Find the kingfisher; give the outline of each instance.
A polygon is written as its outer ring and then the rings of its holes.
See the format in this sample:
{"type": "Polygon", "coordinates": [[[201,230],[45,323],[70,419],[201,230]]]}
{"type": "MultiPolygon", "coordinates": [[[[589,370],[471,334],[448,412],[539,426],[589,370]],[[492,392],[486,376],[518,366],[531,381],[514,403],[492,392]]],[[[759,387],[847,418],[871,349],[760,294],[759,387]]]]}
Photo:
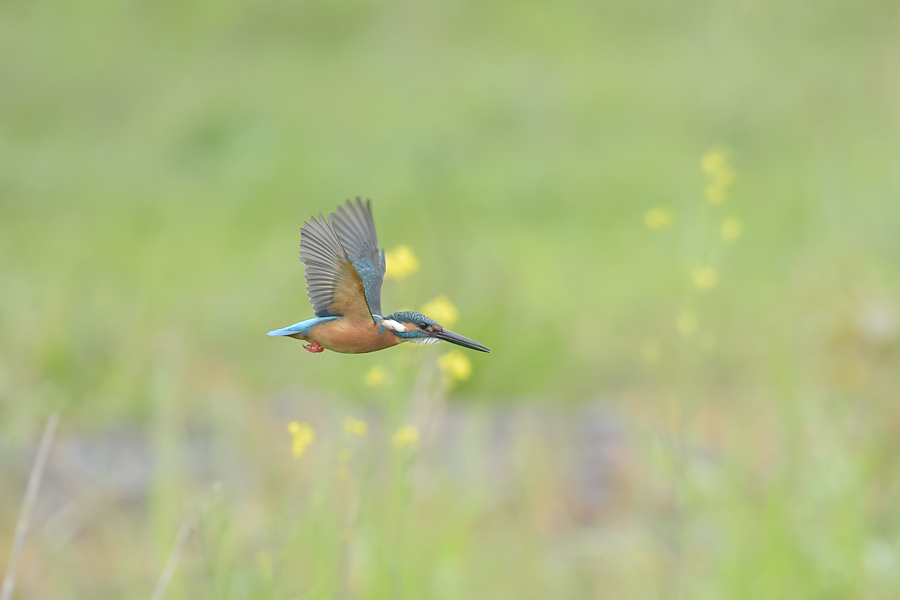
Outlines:
{"type": "Polygon", "coordinates": [[[267,336],[285,336],[308,342],[304,347],[311,353],[320,353],[327,349],[335,352],[357,354],[377,351],[406,342],[429,344],[445,341],[467,348],[488,353],[489,348],[473,340],[448,330],[431,318],[413,311],[400,311],[383,316],[381,306],[381,290],[386,268],[384,249],[379,248],[370,200],[362,201],[358,196],[354,201],[348,200],[325,219],[320,211],[318,220],[314,216],[301,227],[300,258],[304,265],[308,296],[316,316],[287,327],[268,332],[267,336]]]}

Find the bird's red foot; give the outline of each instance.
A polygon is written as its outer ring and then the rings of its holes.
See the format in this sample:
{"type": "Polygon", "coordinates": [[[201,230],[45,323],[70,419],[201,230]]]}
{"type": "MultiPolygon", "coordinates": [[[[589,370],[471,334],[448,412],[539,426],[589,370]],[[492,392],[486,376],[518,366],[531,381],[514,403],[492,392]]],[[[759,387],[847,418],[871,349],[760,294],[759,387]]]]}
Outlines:
{"type": "Polygon", "coordinates": [[[320,353],[324,351],[324,348],[317,343],[319,342],[313,342],[305,346],[305,349],[311,353],[320,353]]]}

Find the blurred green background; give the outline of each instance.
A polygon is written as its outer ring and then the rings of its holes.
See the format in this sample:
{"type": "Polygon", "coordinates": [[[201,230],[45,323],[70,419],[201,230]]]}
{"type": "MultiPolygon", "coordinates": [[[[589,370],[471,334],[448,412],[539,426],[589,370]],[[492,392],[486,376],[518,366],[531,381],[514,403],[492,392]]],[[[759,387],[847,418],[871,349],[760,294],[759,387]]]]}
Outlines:
{"type": "Polygon", "coordinates": [[[182,522],[189,532],[168,598],[896,598],[900,592],[900,362],[900,8],[890,1],[574,2],[99,2],[1,3],[0,17],[0,565],[5,565],[34,448],[48,414],[61,412],[61,423],[19,578],[17,598],[150,597],[182,522]],[[268,338],[263,333],[312,316],[297,255],[300,224],[354,195],[372,198],[381,244],[412,247],[422,266],[413,276],[385,283],[384,309],[414,308],[445,294],[461,312],[454,329],[493,348],[491,355],[470,354],[471,376],[447,389],[437,364],[447,347],[405,347],[369,355],[308,354],[294,341],[268,338]],[[717,176],[700,164],[718,156],[736,175],[719,204],[706,198],[717,176]],[[317,438],[303,456],[291,457],[290,421],[311,422],[317,438]],[[419,443],[393,448],[392,432],[408,422],[420,428],[419,443]],[[346,417],[369,423],[365,437],[341,430],[346,417]],[[374,366],[389,374],[383,385],[365,384],[374,366]]]}

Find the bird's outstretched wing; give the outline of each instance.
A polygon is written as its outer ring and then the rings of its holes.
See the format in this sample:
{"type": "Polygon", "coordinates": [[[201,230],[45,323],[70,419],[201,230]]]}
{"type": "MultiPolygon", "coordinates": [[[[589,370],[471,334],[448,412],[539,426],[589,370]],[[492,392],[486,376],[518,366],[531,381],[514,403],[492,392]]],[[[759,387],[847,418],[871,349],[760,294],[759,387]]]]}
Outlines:
{"type": "Polygon", "coordinates": [[[373,318],[366,301],[366,289],[362,279],[349,258],[332,225],[320,213],[319,219],[313,218],[301,228],[300,257],[304,264],[308,295],[317,317],[335,316],[340,315],[373,318]]]}
{"type": "Polygon", "coordinates": [[[371,207],[371,201],[367,199],[364,203],[358,196],[355,201],[347,200],[345,204],[338,207],[330,217],[334,230],[347,255],[358,273],[364,285],[366,302],[372,314],[381,316],[381,290],[386,268],[384,250],[379,247],[371,207]]]}

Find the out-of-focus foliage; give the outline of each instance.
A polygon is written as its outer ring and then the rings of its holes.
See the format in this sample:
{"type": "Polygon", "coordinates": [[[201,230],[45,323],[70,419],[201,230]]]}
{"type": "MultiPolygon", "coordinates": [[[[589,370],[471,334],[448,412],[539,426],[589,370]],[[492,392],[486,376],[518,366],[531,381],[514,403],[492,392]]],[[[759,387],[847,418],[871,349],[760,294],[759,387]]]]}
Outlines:
{"type": "Polygon", "coordinates": [[[183,515],[204,515],[189,549],[188,584],[177,583],[171,597],[338,597],[592,597],[606,589],[615,597],[780,597],[895,598],[900,582],[898,345],[900,341],[900,45],[897,4],[888,1],[626,2],[229,2],[7,2],[0,5],[0,464],[0,554],[12,534],[31,443],[50,410],[62,411],[60,434],[85,439],[138,435],[153,457],[140,491],[104,499],[103,520],[47,517],[53,543],[37,534],[30,572],[54,572],[56,580],[30,594],[60,597],[148,597],[183,515]],[[492,347],[492,355],[408,345],[371,355],[307,354],[295,340],[267,338],[265,332],[312,316],[297,255],[301,222],[357,194],[372,198],[381,245],[406,249],[403,275],[384,282],[384,311],[416,309],[437,298],[459,312],[452,329],[492,347]],[[494,427],[482,416],[428,427],[452,379],[451,401],[473,411],[508,410],[527,400],[538,422],[575,419],[586,403],[614,415],[625,471],[614,506],[583,517],[557,485],[575,465],[595,464],[537,426],[494,427]],[[380,437],[326,429],[364,410],[385,420],[380,437]],[[438,440],[454,442],[424,479],[416,475],[416,452],[443,448],[438,440]],[[478,482],[496,479],[489,458],[498,445],[509,450],[501,493],[478,482]],[[211,458],[198,476],[183,440],[207,439],[211,458]],[[348,514],[358,515],[364,538],[346,535],[348,514]],[[198,500],[218,480],[216,500],[198,500]],[[280,573],[299,564],[288,586],[280,573]]]}

